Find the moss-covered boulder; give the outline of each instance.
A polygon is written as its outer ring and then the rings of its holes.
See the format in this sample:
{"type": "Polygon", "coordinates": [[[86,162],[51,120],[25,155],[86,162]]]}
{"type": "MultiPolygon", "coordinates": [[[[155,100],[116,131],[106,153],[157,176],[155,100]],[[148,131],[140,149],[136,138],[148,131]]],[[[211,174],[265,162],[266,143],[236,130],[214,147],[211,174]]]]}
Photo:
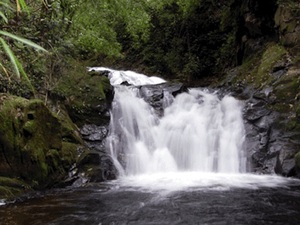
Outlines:
{"type": "MultiPolygon", "coordinates": [[[[15,178],[19,181],[25,183],[29,188],[23,189],[36,189],[50,187],[56,183],[61,181],[65,178],[70,167],[76,162],[77,156],[77,149],[81,144],[81,140],[69,118],[64,117],[60,110],[60,115],[54,114],[50,111],[43,101],[39,100],[30,100],[6,94],[0,94],[0,177],[15,178]]],[[[6,190],[1,182],[0,185],[3,191],[0,194],[8,195],[10,192],[6,190]]]]}
{"type": "Polygon", "coordinates": [[[70,116],[75,123],[81,127],[85,124],[94,124],[99,125],[108,124],[109,120],[109,109],[112,98],[112,90],[108,78],[104,76],[99,76],[99,74],[90,74],[86,71],[87,66],[92,66],[87,62],[81,62],[74,60],[69,60],[69,67],[62,75],[54,89],[51,92],[52,98],[62,100],[64,105],[65,105],[70,116]]]}

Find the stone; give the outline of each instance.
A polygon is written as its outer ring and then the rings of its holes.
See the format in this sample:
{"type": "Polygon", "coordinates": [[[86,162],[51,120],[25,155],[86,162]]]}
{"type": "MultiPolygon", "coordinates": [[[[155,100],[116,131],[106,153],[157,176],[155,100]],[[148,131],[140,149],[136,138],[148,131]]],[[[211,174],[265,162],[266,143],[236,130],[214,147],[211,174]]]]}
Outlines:
{"type": "Polygon", "coordinates": [[[71,126],[65,129],[66,121],[62,123],[62,119],[55,116],[44,103],[43,101],[38,99],[30,100],[23,98],[6,94],[0,94],[2,100],[0,104],[0,176],[12,178],[17,178],[28,185],[29,189],[42,189],[48,187],[52,187],[53,185],[63,181],[68,175],[68,171],[76,161],[77,155],[77,149],[83,141],[76,138],[72,139],[73,143],[67,138],[75,131],[75,127],[71,133],[71,126]],[[70,130],[70,133],[65,137],[65,130],[70,130]]]}

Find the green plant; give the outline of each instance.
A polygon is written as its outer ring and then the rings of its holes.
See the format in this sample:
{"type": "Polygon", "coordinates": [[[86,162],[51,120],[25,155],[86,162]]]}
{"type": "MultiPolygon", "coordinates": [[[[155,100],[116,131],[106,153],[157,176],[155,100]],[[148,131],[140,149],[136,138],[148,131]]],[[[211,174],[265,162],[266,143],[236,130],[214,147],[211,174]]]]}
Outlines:
{"type": "MultiPolygon", "coordinates": [[[[7,42],[7,38],[8,39],[22,43],[37,50],[43,51],[46,52],[46,50],[42,47],[29,40],[9,32],[5,31],[4,30],[0,28],[0,41],[2,49],[0,50],[1,54],[5,54],[9,59],[15,73],[15,74],[19,80],[22,76],[28,83],[31,87],[33,90],[33,88],[27,75],[22,65],[7,42]]],[[[0,1],[0,5],[3,7],[0,10],[0,16],[6,24],[7,23],[9,22],[8,18],[5,14],[6,10],[10,11],[14,9],[11,7],[8,1],[0,1]]],[[[16,0],[16,10],[18,15],[22,10],[23,10],[29,13],[28,8],[24,0],[16,0]]],[[[4,65],[0,62],[0,65],[8,77],[9,78],[10,77],[4,65]]]]}

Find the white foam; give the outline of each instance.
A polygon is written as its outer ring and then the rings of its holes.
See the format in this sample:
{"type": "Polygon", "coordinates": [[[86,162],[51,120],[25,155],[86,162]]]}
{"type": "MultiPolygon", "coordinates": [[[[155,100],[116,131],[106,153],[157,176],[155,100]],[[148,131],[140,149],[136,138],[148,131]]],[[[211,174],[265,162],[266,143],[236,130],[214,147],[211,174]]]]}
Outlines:
{"type": "Polygon", "coordinates": [[[287,187],[294,184],[300,185],[300,181],[297,179],[286,178],[274,175],[270,175],[240,174],[214,173],[188,172],[170,172],[166,173],[162,173],[144,174],[122,177],[116,182],[122,187],[133,188],[151,191],[165,191],[169,192],[173,191],[190,190],[190,189],[197,190],[218,190],[222,191],[234,188],[250,189],[267,188],[287,187]]]}
{"type": "Polygon", "coordinates": [[[4,199],[0,199],[0,206],[6,205],[5,200],[4,199]]]}
{"type": "Polygon", "coordinates": [[[126,71],[118,70],[114,70],[109,68],[103,67],[88,67],[88,71],[97,71],[95,72],[105,71],[109,72],[108,77],[112,86],[113,85],[114,86],[122,84],[123,82],[127,82],[132,85],[137,86],[144,85],[159,84],[167,82],[163,79],[158,77],[153,76],[149,77],[143,74],[137,73],[133,71],[128,70],[126,71]]]}

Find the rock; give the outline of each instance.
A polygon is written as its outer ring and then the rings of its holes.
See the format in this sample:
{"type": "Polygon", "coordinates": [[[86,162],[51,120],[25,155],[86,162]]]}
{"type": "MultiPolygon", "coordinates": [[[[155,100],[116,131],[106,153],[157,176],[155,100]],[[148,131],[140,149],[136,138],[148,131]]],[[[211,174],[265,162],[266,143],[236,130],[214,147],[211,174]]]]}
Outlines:
{"type": "Polygon", "coordinates": [[[55,89],[50,92],[50,97],[55,100],[60,96],[60,100],[65,106],[72,120],[77,126],[81,127],[85,124],[108,125],[110,117],[109,112],[111,104],[113,97],[113,90],[107,77],[103,76],[90,76],[84,73],[72,74],[72,76],[65,76],[61,78],[58,84],[55,89]]]}
{"type": "Polygon", "coordinates": [[[25,182],[30,188],[37,189],[49,187],[64,180],[68,175],[68,171],[76,161],[77,155],[77,148],[84,142],[76,135],[75,128],[71,131],[72,126],[66,127],[67,121],[61,122],[62,118],[55,116],[46,106],[42,101],[37,99],[31,100],[5,94],[0,94],[0,149],[0,176],[20,179],[20,181],[25,182]]]}
{"type": "Polygon", "coordinates": [[[187,87],[185,85],[178,83],[180,84],[162,83],[164,84],[153,85],[149,85],[141,86],[140,89],[140,94],[144,100],[150,104],[156,111],[158,115],[162,115],[164,104],[168,104],[169,103],[163,101],[165,97],[165,101],[173,101],[169,98],[172,98],[179,94],[187,91],[187,87]],[[167,96],[170,95],[170,97],[167,96]]]}
{"type": "Polygon", "coordinates": [[[23,193],[27,191],[32,191],[32,189],[27,183],[22,180],[14,178],[4,177],[0,177],[0,197],[3,198],[11,198],[15,196],[23,193]]]}
{"type": "Polygon", "coordinates": [[[103,141],[107,135],[108,133],[107,127],[103,126],[98,126],[94,124],[85,124],[80,130],[81,135],[82,135],[84,140],[89,141],[103,141]]]}
{"type": "Polygon", "coordinates": [[[279,29],[281,42],[285,45],[290,47],[294,47],[296,51],[298,49],[299,51],[300,43],[300,29],[299,18],[300,14],[299,11],[300,7],[299,3],[296,3],[292,6],[288,4],[280,4],[278,8],[277,9],[274,19],[276,25],[279,29]]]}
{"type": "Polygon", "coordinates": [[[247,101],[244,109],[244,117],[247,121],[252,122],[256,121],[260,119],[265,116],[269,115],[270,113],[270,111],[265,107],[267,102],[253,98],[247,101]]]}
{"type": "Polygon", "coordinates": [[[114,166],[112,159],[106,154],[101,153],[96,151],[86,151],[82,156],[77,165],[78,171],[79,174],[87,180],[87,182],[101,182],[103,181],[116,179],[117,174],[118,174],[116,169],[114,166]]]}

